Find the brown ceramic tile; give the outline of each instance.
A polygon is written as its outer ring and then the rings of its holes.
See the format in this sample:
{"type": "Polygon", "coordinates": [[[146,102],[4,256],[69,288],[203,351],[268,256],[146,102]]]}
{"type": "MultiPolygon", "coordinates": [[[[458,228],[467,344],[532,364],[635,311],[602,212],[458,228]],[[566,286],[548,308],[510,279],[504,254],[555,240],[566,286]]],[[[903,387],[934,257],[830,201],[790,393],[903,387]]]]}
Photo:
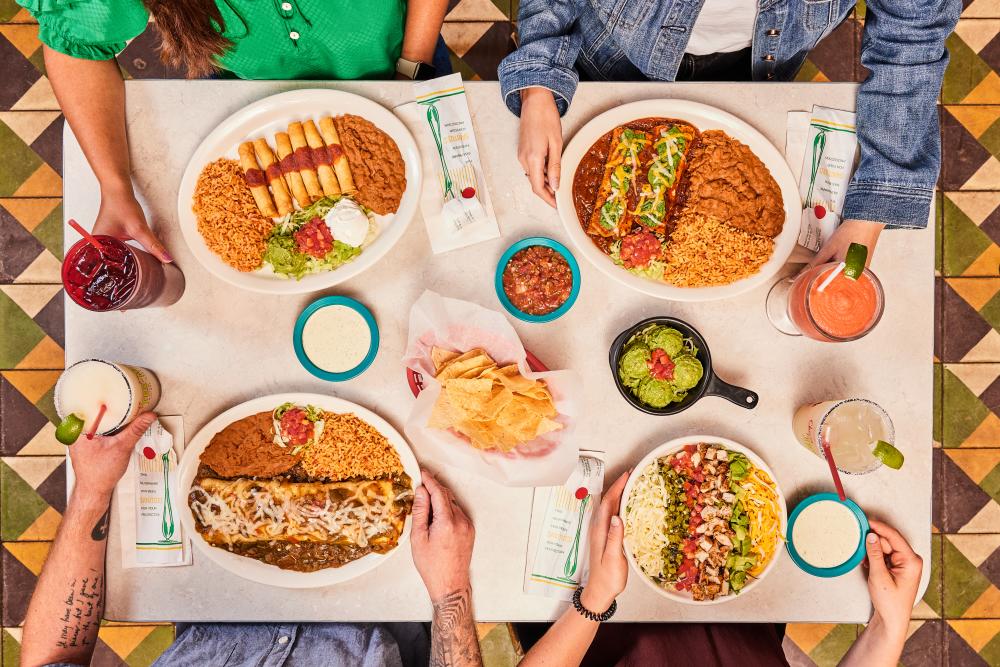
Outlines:
{"type": "Polygon", "coordinates": [[[960,190],[990,157],[990,153],[980,143],[953,115],[946,107],[940,109],[941,119],[942,143],[942,155],[943,161],[941,179],[941,186],[946,190],[960,190]]]}
{"type": "Polygon", "coordinates": [[[907,638],[899,664],[905,667],[938,667],[944,664],[942,647],[943,633],[943,622],[938,620],[915,622],[920,626],[907,638]]]}
{"type": "Polygon", "coordinates": [[[0,283],[10,283],[15,281],[45,249],[44,245],[37,239],[5,209],[0,206],[0,283]]]}
{"type": "Polygon", "coordinates": [[[941,307],[943,334],[940,351],[942,362],[959,362],[993,329],[964,298],[960,296],[946,281],[941,281],[941,307]]]}
{"type": "MultiPolygon", "coordinates": [[[[950,450],[936,450],[936,459],[941,477],[941,513],[939,517],[940,523],[936,524],[942,533],[958,533],[990,505],[995,503],[989,494],[985,491],[962,470],[950,454],[950,450]]],[[[970,453],[959,450],[955,456],[982,456],[982,449],[970,453]]]]}

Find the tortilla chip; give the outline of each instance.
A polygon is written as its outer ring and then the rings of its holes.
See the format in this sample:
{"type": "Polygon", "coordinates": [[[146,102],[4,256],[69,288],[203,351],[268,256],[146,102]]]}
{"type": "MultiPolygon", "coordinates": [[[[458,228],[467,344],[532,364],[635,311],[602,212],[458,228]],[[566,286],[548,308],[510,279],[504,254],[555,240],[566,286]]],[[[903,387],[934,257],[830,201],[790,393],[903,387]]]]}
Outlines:
{"type": "Polygon", "coordinates": [[[460,356],[459,352],[437,347],[432,347],[431,352],[431,359],[435,369],[435,374],[439,373],[442,367],[453,360],[460,356]]]}
{"type": "Polygon", "coordinates": [[[431,355],[442,390],[432,410],[427,426],[433,428],[450,429],[462,435],[477,449],[509,451],[542,435],[562,428],[562,424],[551,419],[558,415],[545,382],[524,377],[516,364],[498,367],[492,358],[481,349],[477,348],[461,354],[440,348],[432,348],[431,355]]]}

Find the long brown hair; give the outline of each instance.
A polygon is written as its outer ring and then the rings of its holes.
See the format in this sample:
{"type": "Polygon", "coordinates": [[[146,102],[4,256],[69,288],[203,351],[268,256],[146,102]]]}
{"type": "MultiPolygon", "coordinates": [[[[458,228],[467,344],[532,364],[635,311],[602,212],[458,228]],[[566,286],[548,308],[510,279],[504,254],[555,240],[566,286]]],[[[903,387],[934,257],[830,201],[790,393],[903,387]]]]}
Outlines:
{"type": "Polygon", "coordinates": [[[161,37],[160,56],[164,63],[175,69],[186,68],[188,78],[204,77],[218,70],[217,58],[226,52],[232,45],[232,41],[224,36],[225,24],[215,0],[143,0],[144,4],[156,23],[161,37]]]}

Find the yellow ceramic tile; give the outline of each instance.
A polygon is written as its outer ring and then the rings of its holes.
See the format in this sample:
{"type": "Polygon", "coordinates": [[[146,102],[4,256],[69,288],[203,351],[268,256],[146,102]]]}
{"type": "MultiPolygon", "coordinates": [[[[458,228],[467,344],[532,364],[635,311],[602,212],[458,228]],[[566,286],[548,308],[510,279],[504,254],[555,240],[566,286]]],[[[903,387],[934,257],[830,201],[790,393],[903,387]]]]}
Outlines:
{"type": "Polygon", "coordinates": [[[22,371],[10,370],[2,372],[3,377],[15,387],[30,403],[34,404],[54,386],[59,376],[59,371],[22,371]]]}
{"type": "Polygon", "coordinates": [[[1000,617],[1000,591],[996,587],[991,585],[962,613],[963,618],[995,618],[1000,617]]]}
{"type": "Polygon", "coordinates": [[[1000,76],[995,72],[991,72],[961,101],[971,104],[1000,104],[1000,76]]]}
{"type": "Polygon", "coordinates": [[[961,444],[961,448],[995,448],[1000,441],[1000,419],[992,411],[976,429],[973,433],[968,436],[961,444]]]}
{"type": "Polygon", "coordinates": [[[28,198],[24,199],[0,198],[0,205],[19,221],[22,226],[30,232],[34,230],[40,223],[46,219],[59,204],[62,199],[57,198],[28,198]]]}
{"type": "Polygon", "coordinates": [[[30,58],[41,46],[38,36],[38,26],[27,24],[4,24],[0,26],[0,33],[26,58],[30,58]]]}
{"type": "Polygon", "coordinates": [[[956,620],[947,621],[954,631],[974,649],[977,653],[1000,632],[1000,619],[976,620],[956,620]]]}
{"type": "Polygon", "coordinates": [[[994,107],[979,105],[947,105],[946,110],[953,116],[976,138],[980,137],[1000,116],[1000,107],[994,107]]]}
{"type": "Polygon", "coordinates": [[[8,542],[3,544],[4,548],[32,573],[36,576],[40,574],[52,542],[8,542]]]}
{"type": "Polygon", "coordinates": [[[786,628],[786,635],[802,650],[808,654],[837,626],[833,624],[788,624],[786,628]]]}
{"type": "Polygon", "coordinates": [[[65,358],[64,351],[50,336],[46,335],[17,365],[17,369],[59,369],[63,368],[65,358]]]}
{"type": "Polygon", "coordinates": [[[126,658],[148,635],[155,630],[155,626],[139,625],[122,625],[120,626],[103,626],[99,631],[99,638],[105,643],[122,659],[126,658]]]}
{"type": "Polygon", "coordinates": [[[947,449],[945,453],[972,481],[978,484],[995,468],[1000,464],[1000,449],[979,449],[975,450],[947,449]]]}
{"type": "Polygon", "coordinates": [[[58,527],[61,522],[62,515],[52,507],[48,507],[35,521],[16,538],[19,541],[28,541],[51,540],[55,538],[58,527]]]}
{"type": "Polygon", "coordinates": [[[57,197],[62,195],[62,178],[48,164],[43,162],[33,174],[27,178],[13,194],[17,197],[57,197]]]}
{"type": "Polygon", "coordinates": [[[947,282],[972,308],[978,311],[995,296],[1000,289],[1000,278],[994,280],[973,278],[947,278],[947,282]]]}

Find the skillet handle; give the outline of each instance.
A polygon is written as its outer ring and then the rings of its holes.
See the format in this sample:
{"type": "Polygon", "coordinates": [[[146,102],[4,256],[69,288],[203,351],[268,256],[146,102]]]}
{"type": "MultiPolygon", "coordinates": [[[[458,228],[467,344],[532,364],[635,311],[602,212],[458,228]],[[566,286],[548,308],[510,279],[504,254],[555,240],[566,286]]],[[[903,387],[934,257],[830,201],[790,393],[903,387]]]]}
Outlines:
{"type": "Polygon", "coordinates": [[[757,393],[750,390],[727,383],[719,378],[718,376],[713,374],[708,383],[704,395],[709,395],[721,397],[741,407],[748,409],[754,409],[757,405],[759,401],[759,397],[757,393]]]}

